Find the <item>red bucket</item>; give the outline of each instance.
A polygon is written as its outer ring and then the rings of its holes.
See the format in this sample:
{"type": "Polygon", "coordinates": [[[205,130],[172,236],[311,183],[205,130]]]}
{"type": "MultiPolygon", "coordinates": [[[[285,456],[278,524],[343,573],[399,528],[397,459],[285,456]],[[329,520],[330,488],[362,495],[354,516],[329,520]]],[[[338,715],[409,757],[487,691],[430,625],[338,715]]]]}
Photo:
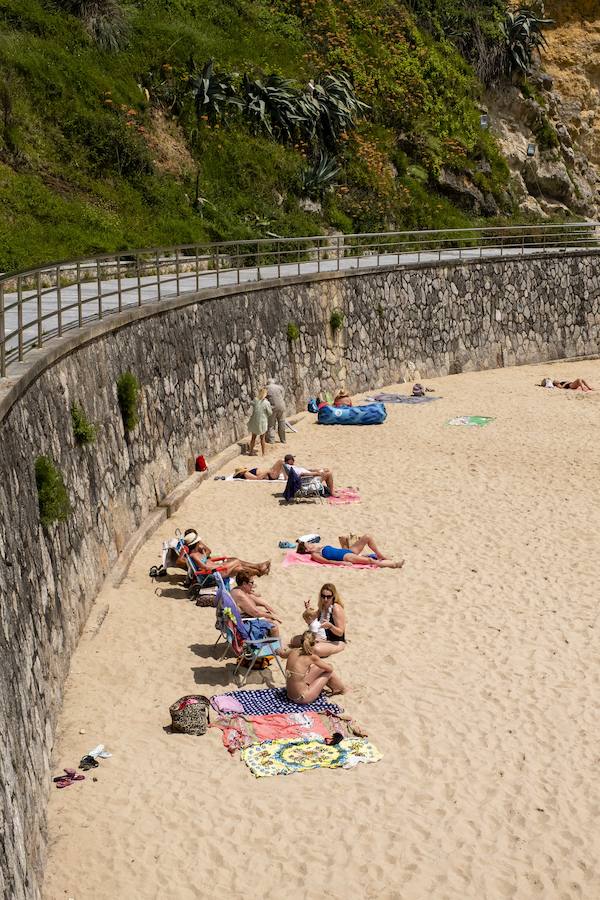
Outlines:
{"type": "Polygon", "coordinates": [[[207,471],[208,467],[204,455],[197,455],[195,462],[195,467],[196,471],[203,472],[207,471]]]}

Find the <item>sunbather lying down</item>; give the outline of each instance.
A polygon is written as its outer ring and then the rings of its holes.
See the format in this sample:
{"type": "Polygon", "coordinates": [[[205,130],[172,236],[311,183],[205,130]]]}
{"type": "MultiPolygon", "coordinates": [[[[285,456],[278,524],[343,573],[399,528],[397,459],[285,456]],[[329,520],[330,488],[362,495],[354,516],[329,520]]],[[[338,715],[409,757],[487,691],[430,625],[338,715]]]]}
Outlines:
{"type": "Polygon", "coordinates": [[[571,390],[586,392],[590,392],[594,390],[584,379],[578,378],[572,381],[563,381],[553,380],[549,378],[543,378],[541,384],[542,387],[556,388],[560,389],[571,390]]]}
{"type": "Polygon", "coordinates": [[[316,543],[309,544],[299,541],[297,545],[297,553],[302,554],[308,554],[314,561],[331,565],[370,565],[385,568],[400,568],[404,565],[404,561],[395,561],[385,557],[380,551],[371,535],[366,534],[361,536],[347,548],[338,547],[316,543]],[[371,550],[371,554],[364,554],[365,549],[371,550]]]}
{"type": "MultiPolygon", "coordinates": [[[[271,564],[269,560],[259,563],[248,562],[235,557],[219,557],[211,558],[213,552],[201,539],[195,529],[187,529],[184,533],[184,541],[190,551],[190,557],[206,571],[219,571],[226,577],[233,576],[244,569],[252,576],[261,576],[269,573],[271,564]]],[[[180,557],[176,563],[186,569],[185,558],[180,557]]]]}

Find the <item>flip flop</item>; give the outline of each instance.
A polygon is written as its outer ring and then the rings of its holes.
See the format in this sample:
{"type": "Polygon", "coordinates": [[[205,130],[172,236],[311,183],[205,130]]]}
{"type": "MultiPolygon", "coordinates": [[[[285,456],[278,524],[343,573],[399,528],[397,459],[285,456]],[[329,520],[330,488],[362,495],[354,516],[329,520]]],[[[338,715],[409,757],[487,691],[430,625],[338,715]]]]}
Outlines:
{"type": "Polygon", "coordinates": [[[60,789],[70,786],[74,783],[73,779],[69,777],[54,779],[57,788],[60,789]]]}

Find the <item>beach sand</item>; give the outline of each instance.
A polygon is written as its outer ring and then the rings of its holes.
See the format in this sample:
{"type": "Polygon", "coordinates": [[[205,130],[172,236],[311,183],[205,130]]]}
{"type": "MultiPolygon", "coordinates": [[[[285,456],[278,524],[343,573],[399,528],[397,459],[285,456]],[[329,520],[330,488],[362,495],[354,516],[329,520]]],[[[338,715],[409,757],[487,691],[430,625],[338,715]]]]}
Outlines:
{"type": "MultiPolygon", "coordinates": [[[[379,427],[318,427],[308,414],[287,441],[298,461],[332,465],[338,486],[360,486],[362,503],[344,506],[304,502],[285,507],[275,497],[282,485],[205,482],[141,549],[120,589],[106,588],[98,597],[72,663],[54,756],[57,773],[101,741],[114,753],[79,784],[51,794],[45,900],[102,900],[217,897],[380,898],[455,900],[498,898],[575,900],[600,897],[600,756],[599,553],[600,396],[538,389],[541,376],[584,377],[600,388],[600,361],[496,370],[428,380],[442,400],[420,406],[388,405],[388,420],[379,427]],[[225,751],[217,728],[200,738],[168,733],[169,705],[181,695],[234,689],[231,658],[219,663],[214,656],[214,610],[195,607],[172,585],[157,595],[147,569],[159,561],[161,541],[193,524],[213,549],[257,560],[273,559],[271,574],[259,581],[260,592],[281,612],[286,637],[301,631],[303,602],[333,579],[346,602],[349,645],[333,662],[351,688],[342,705],[364,725],[384,760],[350,770],[317,770],[289,777],[255,779],[242,762],[225,751]],[[403,571],[361,571],[303,566],[283,568],[277,542],[314,530],[330,543],[347,531],[374,533],[388,554],[407,559],[403,571]],[[463,413],[496,417],[486,428],[447,427],[445,420],[463,413]]],[[[263,674],[282,684],[277,667],[263,674]]],[[[282,454],[279,443],[269,450],[269,460],[282,454]]],[[[260,672],[249,679],[254,687],[264,683],[260,672]]]]}

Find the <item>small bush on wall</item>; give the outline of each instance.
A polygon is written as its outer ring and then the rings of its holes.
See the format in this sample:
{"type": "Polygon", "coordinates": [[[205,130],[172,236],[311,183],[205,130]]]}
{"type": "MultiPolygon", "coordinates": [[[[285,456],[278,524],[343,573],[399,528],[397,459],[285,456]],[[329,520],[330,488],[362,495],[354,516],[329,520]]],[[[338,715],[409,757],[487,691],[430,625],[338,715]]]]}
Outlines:
{"type": "Polygon", "coordinates": [[[341,328],[344,322],[344,314],[341,309],[337,308],[332,311],[330,318],[330,324],[333,334],[340,328],[341,328]]]}
{"type": "Polygon", "coordinates": [[[60,472],[49,457],[41,456],[35,460],[35,474],[41,523],[45,528],[54,522],[65,521],[71,511],[71,507],[62,476],[60,472]]]}
{"type": "Polygon", "coordinates": [[[136,376],[130,372],[126,372],[121,375],[117,381],[117,395],[125,429],[127,431],[131,431],[139,423],[139,402],[140,384],[136,376]]]}
{"type": "Polygon", "coordinates": [[[77,444],[81,446],[93,443],[96,439],[97,429],[95,425],[89,421],[82,407],[75,403],[71,408],[71,416],[74,436],[77,444]]]}
{"type": "Polygon", "coordinates": [[[300,332],[298,325],[294,322],[289,322],[287,326],[287,338],[291,343],[299,338],[300,332]]]}

